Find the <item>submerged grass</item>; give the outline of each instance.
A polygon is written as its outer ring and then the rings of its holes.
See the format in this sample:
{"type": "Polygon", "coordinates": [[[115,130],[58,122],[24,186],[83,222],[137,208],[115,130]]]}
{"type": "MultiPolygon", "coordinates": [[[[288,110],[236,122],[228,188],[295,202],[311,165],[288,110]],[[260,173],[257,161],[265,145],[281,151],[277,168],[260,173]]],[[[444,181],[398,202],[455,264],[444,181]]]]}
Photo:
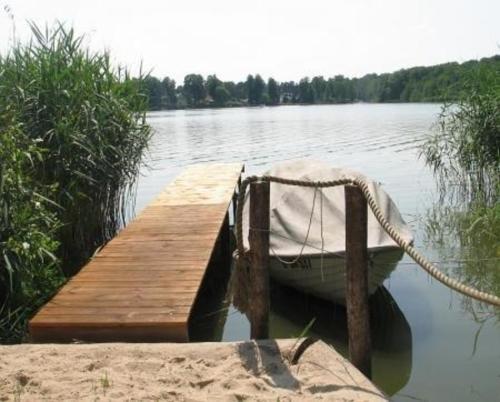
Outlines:
{"type": "Polygon", "coordinates": [[[126,71],[112,68],[108,53],[91,52],[83,44],[83,38],[61,24],[42,30],[31,24],[33,39],[27,44],[17,44],[4,56],[0,56],[0,187],[0,342],[18,338],[28,315],[45,300],[64,279],[74,274],[99,246],[111,238],[123,224],[128,212],[141,162],[150,137],[150,130],[145,121],[146,98],[141,92],[141,78],[131,79],[126,71]]]}

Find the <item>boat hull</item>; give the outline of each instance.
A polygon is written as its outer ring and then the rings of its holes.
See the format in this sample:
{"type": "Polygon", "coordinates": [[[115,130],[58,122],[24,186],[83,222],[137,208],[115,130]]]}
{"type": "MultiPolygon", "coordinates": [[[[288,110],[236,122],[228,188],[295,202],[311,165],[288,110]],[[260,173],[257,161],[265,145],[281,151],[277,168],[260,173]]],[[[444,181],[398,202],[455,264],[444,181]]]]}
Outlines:
{"type": "MultiPolygon", "coordinates": [[[[270,257],[270,275],[278,282],[307,294],[311,294],[317,297],[345,305],[346,286],[345,259],[340,256],[324,256],[321,264],[321,256],[302,256],[293,264],[286,264],[279,260],[294,260],[294,258],[270,257]]],[[[396,267],[403,255],[402,251],[397,249],[370,252],[370,260],[368,268],[368,287],[369,295],[372,295],[396,267]]]]}

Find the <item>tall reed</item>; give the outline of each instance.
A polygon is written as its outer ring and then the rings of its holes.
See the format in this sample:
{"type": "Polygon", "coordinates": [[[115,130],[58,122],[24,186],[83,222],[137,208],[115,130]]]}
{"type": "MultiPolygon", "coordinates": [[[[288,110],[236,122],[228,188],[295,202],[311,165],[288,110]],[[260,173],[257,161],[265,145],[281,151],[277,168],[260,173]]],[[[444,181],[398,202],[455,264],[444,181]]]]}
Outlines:
{"type": "MultiPolygon", "coordinates": [[[[437,175],[441,198],[439,203],[429,210],[426,222],[426,240],[432,243],[439,253],[440,259],[454,261],[448,266],[459,279],[473,286],[494,294],[500,294],[500,273],[498,266],[500,253],[500,70],[485,65],[480,67],[470,76],[457,103],[444,105],[438,121],[437,128],[422,145],[421,154],[437,175]]],[[[490,315],[490,310],[468,299],[464,299],[464,306],[480,322],[485,312],[490,315]]]]}
{"type": "MultiPolygon", "coordinates": [[[[20,169],[25,188],[38,187],[52,190],[45,196],[47,206],[57,222],[45,229],[59,245],[55,253],[66,276],[73,275],[98,247],[110,239],[123,224],[132,201],[135,183],[150,136],[150,129],[144,120],[148,101],[141,91],[141,77],[133,80],[126,71],[112,67],[108,52],[92,52],[84,46],[84,38],[76,36],[73,29],[67,29],[61,24],[42,30],[32,24],[32,40],[27,44],[16,44],[6,56],[0,57],[0,129],[2,133],[9,132],[14,124],[23,140],[14,146],[25,152],[27,144],[36,144],[39,157],[29,157],[30,168],[20,169]]],[[[32,266],[17,265],[17,270],[31,272],[32,266]]],[[[11,269],[0,261],[0,273],[11,269]]],[[[4,190],[0,196],[2,201],[10,195],[4,190]]],[[[4,276],[0,276],[1,286],[5,286],[4,276]]],[[[10,135],[4,134],[1,146],[10,135]]],[[[2,233],[2,241],[9,238],[2,233]]]]}
{"type": "Polygon", "coordinates": [[[0,107],[12,108],[29,138],[38,140],[46,151],[42,160],[36,163],[36,180],[41,183],[56,184],[57,189],[54,201],[61,206],[59,216],[64,225],[60,232],[61,250],[66,272],[71,273],[100,245],[112,236],[124,221],[128,197],[138,174],[142,156],[149,139],[149,129],[145,122],[146,98],[139,92],[140,86],[137,81],[129,79],[126,73],[117,72],[111,67],[109,55],[105,53],[93,53],[82,47],[83,37],[76,37],[72,28],[67,30],[60,23],[55,29],[42,31],[32,24],[34,39],[26,46],[18,45],[1,62],[0,107]]]}
{"type": "Polygon", "coordinates": [[[456,103],[445,105],[439,118],[436,130],[425,141],[422,148],[422,154],[427,164],[434,169],[447,191],[454,188],[462,198],[476,200],[478,196],[484,197],[486,201],[494,201],[498,194],[500,180],[500,70],[487,66],[480,66],[469,78],[460,98],[456,103]]]}

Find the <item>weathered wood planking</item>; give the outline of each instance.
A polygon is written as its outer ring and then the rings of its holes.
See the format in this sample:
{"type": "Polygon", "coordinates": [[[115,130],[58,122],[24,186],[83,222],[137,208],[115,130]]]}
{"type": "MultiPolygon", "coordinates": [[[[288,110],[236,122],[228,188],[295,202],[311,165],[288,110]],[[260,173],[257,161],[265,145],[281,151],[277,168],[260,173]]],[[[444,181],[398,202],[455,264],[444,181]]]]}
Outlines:
{"type": "Polygon", "coordinates": [[[29,324],[32,339],[36,342],[51,342],[79,340],[88,341],[189,341],[188,324],[192,310],[243,168],[241,164],[206,164],[190,166],[171,184],[133,221],[113,239],[38,312],[29,324]]]}

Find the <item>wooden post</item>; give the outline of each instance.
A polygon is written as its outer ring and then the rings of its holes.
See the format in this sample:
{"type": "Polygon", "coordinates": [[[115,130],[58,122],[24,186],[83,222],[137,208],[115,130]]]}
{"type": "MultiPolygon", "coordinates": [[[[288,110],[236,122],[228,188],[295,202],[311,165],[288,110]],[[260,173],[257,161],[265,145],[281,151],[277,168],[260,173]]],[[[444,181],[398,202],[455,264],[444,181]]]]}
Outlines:
{"type": "Polygon", "coordinates": [[[350,361],[367,377],[371,379],[371,347],[368,296],[368,262],[367,239],[367,201],[359,188],[354,186],[345,186],[346,240],[346,302],[350,361]]]}
{"type": "Polygon", "coordinates": [[[251,339],[267,339],[269,335],[269,312],[270,306],[269,283],[269,236],[270,214],[270,183],[262,181],[250,183],[250,206],[249,223],[250,229],[249,234],[250,256],[250,295],[251,299],[249,302],[250,307],[251,339]]]}

